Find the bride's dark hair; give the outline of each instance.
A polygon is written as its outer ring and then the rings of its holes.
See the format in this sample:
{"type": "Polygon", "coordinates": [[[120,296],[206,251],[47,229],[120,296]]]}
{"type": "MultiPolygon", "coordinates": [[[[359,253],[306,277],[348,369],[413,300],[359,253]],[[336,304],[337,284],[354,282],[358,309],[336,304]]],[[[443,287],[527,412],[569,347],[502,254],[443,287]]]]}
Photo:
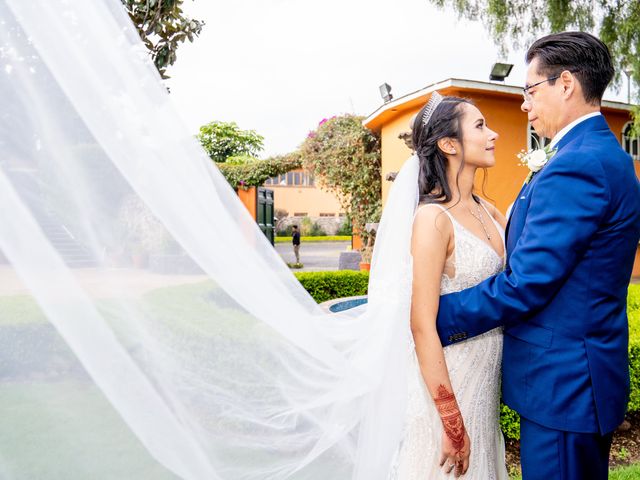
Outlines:
{"type": "MultiPolygon", "coordinates": [[[[436,108],[425,127],[423,117],[427,105],[420,110],[413,123],[412,134],[412,144],[419,159],[420,171],[418,180],[420,200],[421,203],[447,203],[452,199],[451,190],[447,177],[446,171],[449,165],[448,159],[436,143],[443,138],[457,139],[462,146],[463,138],[460,120],[464,113],[463,104],[474,105],[470,100],[451,96],[445,96],[436,108]]],[[[464,164],[464,159],[461,168],[464,164]]]]}

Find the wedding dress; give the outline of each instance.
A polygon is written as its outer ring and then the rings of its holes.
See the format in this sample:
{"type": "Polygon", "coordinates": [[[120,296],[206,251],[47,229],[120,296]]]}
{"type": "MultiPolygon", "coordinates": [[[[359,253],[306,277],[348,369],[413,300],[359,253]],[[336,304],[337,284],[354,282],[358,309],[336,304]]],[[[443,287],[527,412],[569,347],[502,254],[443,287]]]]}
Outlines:
{"type": "MultiPolygon", "coordinates": [[[[469,340],[445,347],[444,352],[450,379],[470,439],[471,451],[468,470],[464,478],[470,480],[508,480],[503,437],[499,425],[500,374],[502,350],[502,328],[498,328],[469,340]]],[[[389,480],[432,480],[453,478],[453,473],[446,474],[439,465],[443,430],[441,420],[423,380],[415,350],[411,348],[410,353],[408,408],[406,413],[404,437],[396,457],[389,480]]],[[[441,282],[441,294],[446,294],[472,287],[503,269],[504,262],[492,247],[458,223],[448,211],[439,205],[425,206],[419,208],[441,208],[449,217],[453,226],[455,246],[451,257],[447,259],[441,282]]],[[[494,219],[494,224],[503,237],[504,232],[499,224],[494,219]]],[[[485,209],[485,215],[493,218],[485,209]]]]}

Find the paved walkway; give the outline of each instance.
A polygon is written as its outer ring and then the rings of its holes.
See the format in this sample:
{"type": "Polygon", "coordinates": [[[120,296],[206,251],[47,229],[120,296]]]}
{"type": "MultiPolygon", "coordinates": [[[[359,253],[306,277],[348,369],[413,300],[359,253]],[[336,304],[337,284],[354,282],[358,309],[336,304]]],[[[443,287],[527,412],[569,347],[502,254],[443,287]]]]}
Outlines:
{"type": "MultiPolygon", "coordinates": [[[[346,251],[351,245],[351,241],[341,241],[339,242],[302,242],[300,249],[300,261],[305,267],[301,269],[293,269],[293,271],[313,271],[338,270],[338,261],[340,253],[346,251]]],[[[286,263],[295,263],[295,258],[291,243],[279,243],[275,245],[276,250],[286,263]]]]}
{"type": "MultiPolygon", "coordinates": [[[[152,273],[146,270],[132,269],[119,269],[113,272],[113,282],[109,282],[110,273],[92,268],[71,269],[76,279],[93,298],[98,298],[111,296],[114,290],[128,293],[134,296],[159,288],[175,285],[200,282],[208,278],[204,275],[171,275],[152,273]]],[[[314,271],[337,270],[340,252],[346,251],[351,242],[329,242],[303,243],[300,250],[301,261],[304,265],[304,269],[292,269],[293,272],[300,271],[314,271]]],[[[27,294],[28,290],[10,266],[0,264],[0,296],[27,294]]],[[[295,259],[291,243],[276,244],[276,250],[285,262],[293,263],[295,259]]]]}
{"type": "MultiPolygon", "coordinates": [[[[204,275],[174,275],[156,274],[143,270],[122,268],[112,271],[113,275],[109,276],[109,271],[100,270],[92,268],[70,269],[77,281],[92,298],[102,298],[112,296],[114,291],[125,292],[131,296],[137,296],[156,289],[170,286],[201,282],[208,278],[204,275]]],[[[0,297],[24,294],[29,294],[28,290],[11,267],[4,265],[0,265],[0,297]]]]}

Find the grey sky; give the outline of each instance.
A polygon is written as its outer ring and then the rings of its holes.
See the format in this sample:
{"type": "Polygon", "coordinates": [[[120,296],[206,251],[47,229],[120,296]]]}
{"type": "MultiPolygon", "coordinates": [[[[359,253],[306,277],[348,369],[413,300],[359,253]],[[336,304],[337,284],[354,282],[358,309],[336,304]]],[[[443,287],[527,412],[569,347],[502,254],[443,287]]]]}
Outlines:
{"type": "MultiPolygon", "coordinates": [[[[498,51],[480,23],[460,20],[451,12],[437,9],[426,0],[328,0],[321,2],[298,0],[197,0],[185,2],[185,9],[192,17],[207,21],[202,34],[193,44],[185,44],[178,50],[178,62],[169,70],[172,98],[190,130],[196,133],[199,126],[212,120],[235,121],[242,129],[254,129],[265,137],[265,156],[293,151],[322,118],[346,112],[368,115],[382,103],[378,90],[379,85],[387,81],[391,86],[395,98],[450,77],[487,81],[491,65],[498,60],[516,64],[506,83],[521,86],[525,76],[522,52],[513,52],[506,58],[500,58],[498,51]]],[[[611,94],[607,98],[622,98],[611,94]]]]}

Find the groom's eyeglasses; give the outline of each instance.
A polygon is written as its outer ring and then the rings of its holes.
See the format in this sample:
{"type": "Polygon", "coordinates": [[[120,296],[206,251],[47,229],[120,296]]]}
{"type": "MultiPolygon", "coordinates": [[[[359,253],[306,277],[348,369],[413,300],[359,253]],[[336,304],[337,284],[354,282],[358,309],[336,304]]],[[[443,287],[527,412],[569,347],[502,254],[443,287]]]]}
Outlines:
{"type": "Polygon", "coordinates": [[[528,91],[532,88],[542,84],[546,82],[552,81],[558,79],[562,75],[558,75],[546,79],[546,80],[541,81],[523,88],[523,97],[526,102],[530,102],[532,101],[532,97],[530,92],[528,91]]]}

